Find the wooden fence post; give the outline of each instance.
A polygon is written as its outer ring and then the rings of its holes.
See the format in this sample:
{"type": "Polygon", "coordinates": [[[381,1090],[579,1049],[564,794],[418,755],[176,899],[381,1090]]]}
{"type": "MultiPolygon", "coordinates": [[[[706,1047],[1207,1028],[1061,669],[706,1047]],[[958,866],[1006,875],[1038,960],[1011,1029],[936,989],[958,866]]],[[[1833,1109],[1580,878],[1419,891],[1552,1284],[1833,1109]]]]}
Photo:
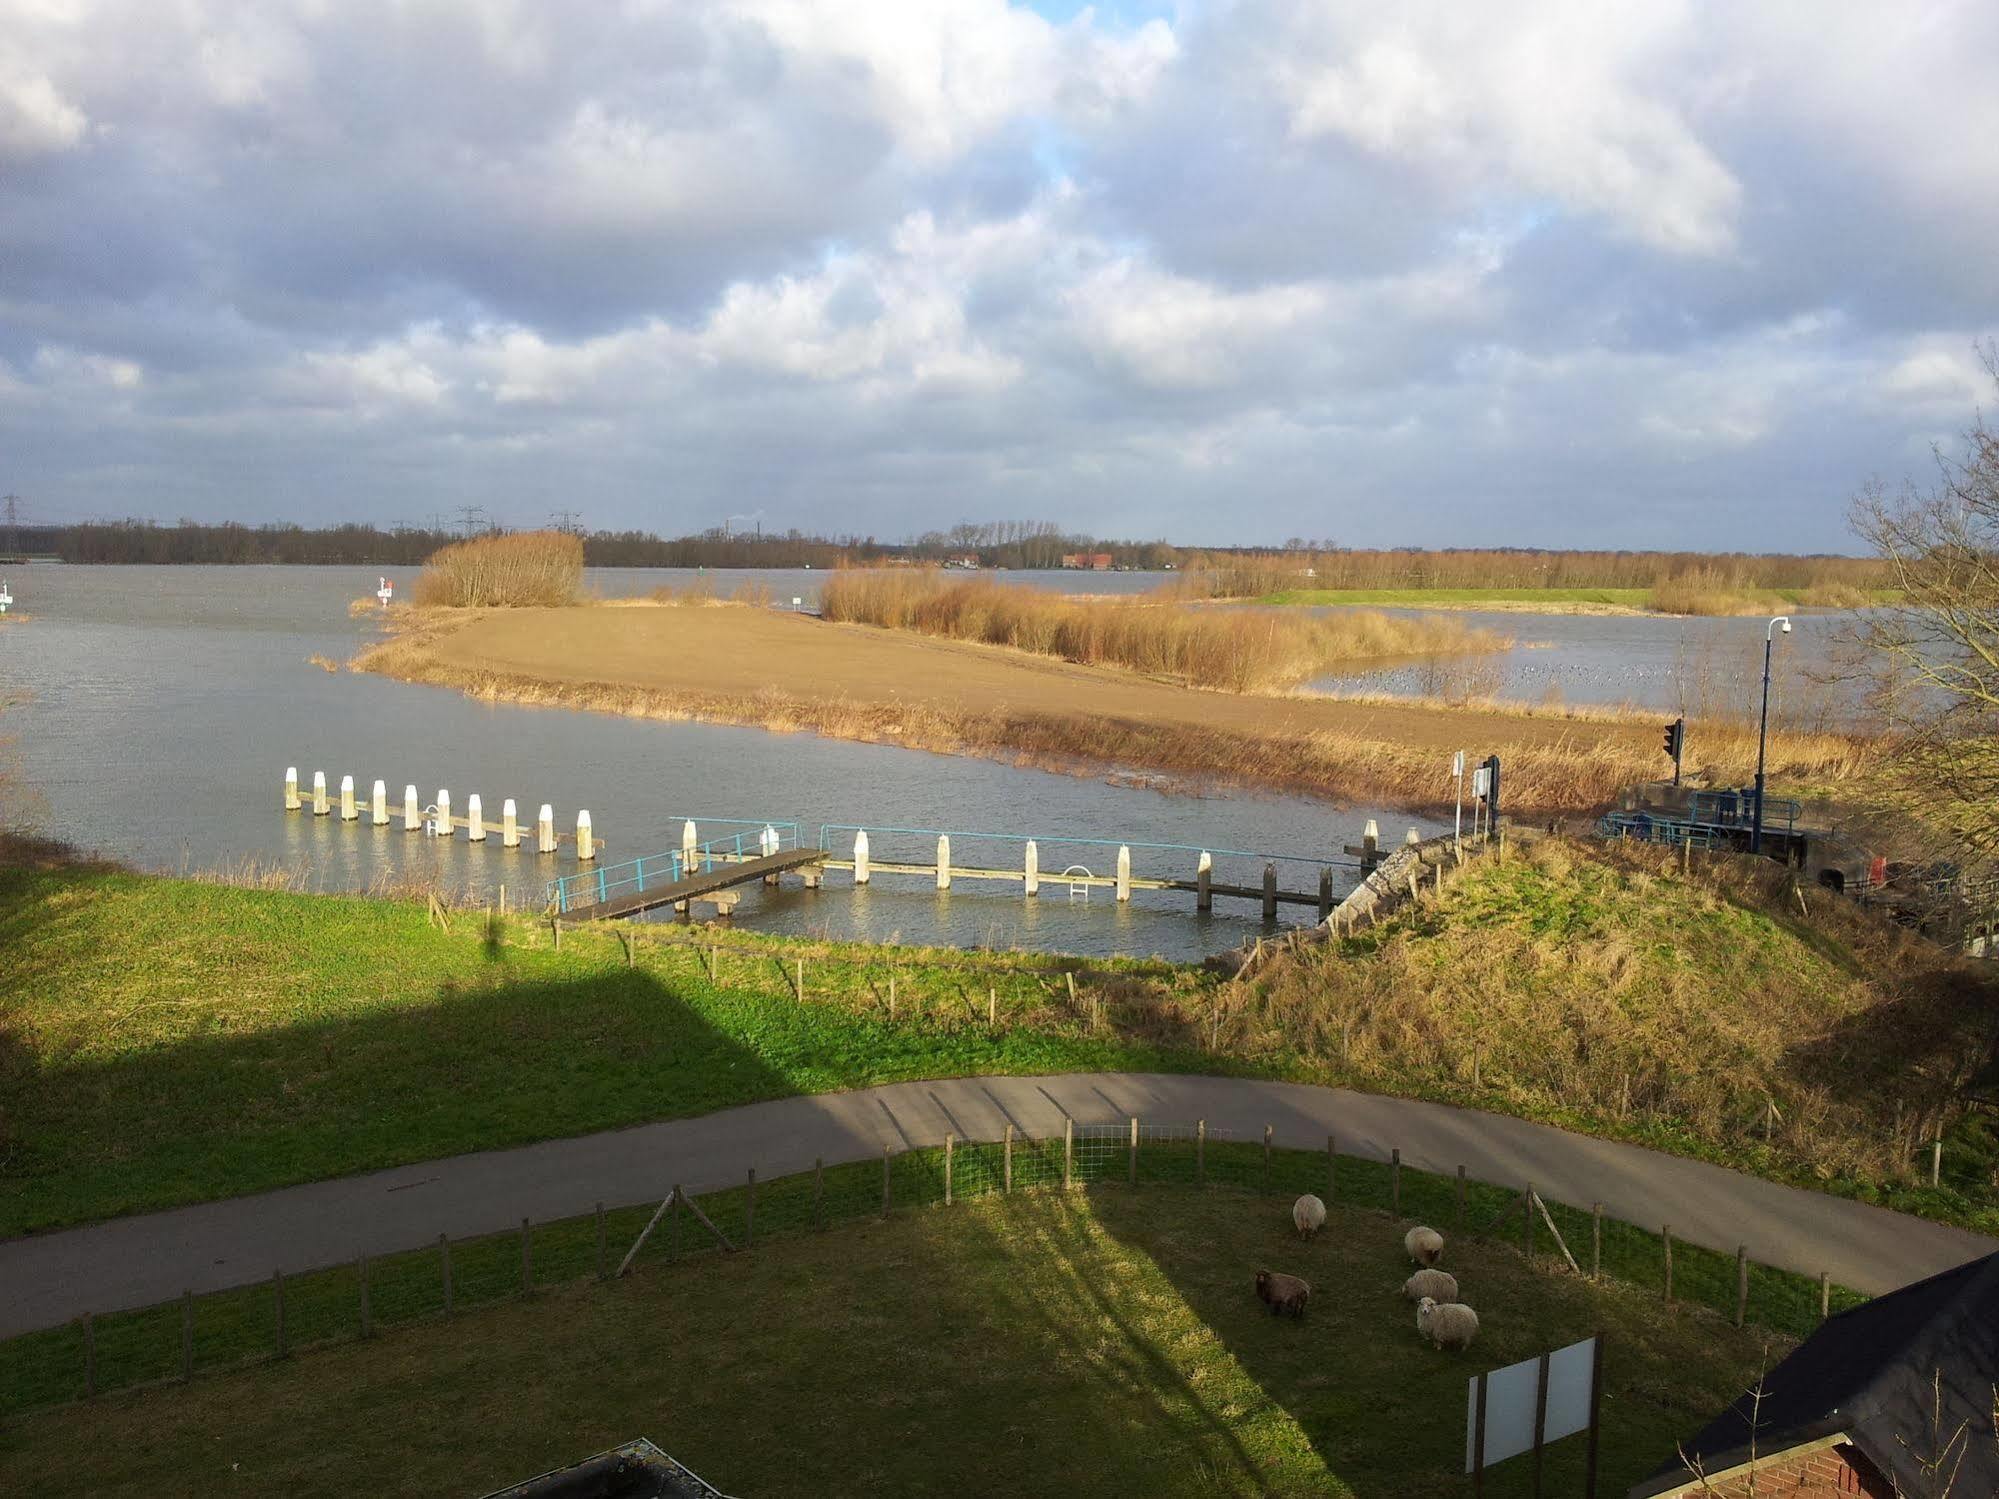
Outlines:
{"type": "Polygon", "coordinates": [[[194,1314],[192,1290],[184,1290],[182,1301],[181,1352],[181,1377],[184,1383],[192,1378],[193,1367],[194,1314]]]}
{"type": "Polygon", "coordinates": [[[996,986],[989,984],[988,989],[988,1023],[989,1029],[995,1029],[997,1020],[996,1011],[996,986]]]}
{"type": "Polygon", "coordinates": [[[1599,1200],[1592,1205],[1592,1279],[1600,1278],[1601,1272],[1602,1226],[1602,1204],[1599,1200]]]}
{"type": "Polygon", "coordinates": [[[606,1278],[607,1268],[606,1241],[606,1229],[603,1202],[599,1201],[595,1207],[596,1251],[596,1278],[601,1281],[606,1278]]]}
{"type": "Polygon", "coordinates": [[[1940,1186],[1941,1159],[1943,1144],[1942,1139],[1937,1139],[1933,1144],[1933,1148],[1930,1179],[1930,1185],[1934,1188],[1940,1186]]]}
{"type": "Polygon", "coordinates": [[[1391,1153],[1391,1211],[1395,1216],[1400,1216],[1400,1173],[1401,1165],[1399,1148],[1392,1148],[1391,1153]]]}
{"type": "Polygon", "coordinates": [[[1530,1261],[1533,1255],[1534,1190],[1531,1182],[1527,1184],[1523,1199],[1523,1252],[1530,1261]]]}
{"type": "Polygon", "coordinates": [[[1736,1302],[1734,1318],[1734,1324],[1738,1329],[1744,1325],[1749,1285],[1749,1268],[1746,1244],[1738,1246],[1736,1284],[1736,1302]]]}
{"type": "Polygon", "coordinates": [[[1820,1300],[1820,1316],[1822,1322],[1829,1317],[1830,1286],[1829,1272],[1822,1271],[1819,1278],[1820,1300]]]}
{"type": "MultiPolygon", "coordinates": [[[[454,1304],[454,1294],[451,1253],[447,1235],[439,1233],[438,1240],[443,1301],[443,1310],[447,1316],[452,1313],[454,1304]]],[[[603,1259],[600,1252],[600,1267],[603,1259]]]]}
{"type": "Polygon", "coordinates": [[[1532,1494],[1539,1499],[1543,1492],[1543,1466],[1544,1462],[1546,1417],[1551,1355],[1543,1351],[1538,1360],[1534,1430],[1532,1476],[1532,1494]]]}
{"type": "Polygon", "coordinates": [[[363,1252],[357,1256],[356,1265],[360,1323],[360,1334],[363,1339],[372,1337],[372,1318],[370,1297],[368,1256],[363,1252]]]}
{"type": "Polygon", "coordinates": [[[953,1205],[954,1171],[954,1134],[947,1133],[945,1141],[944,1174],[944,1202],[947,1207],[953,1205]]]}
{"type": "Polygon", "coordinates": [[[1197,1121],[1196,1146],[1196,1172],[1197,1184],[1205,1186],[1205,1158],[1206,1120],[1203,1118],[1197,1121]]]}
{"type": "Polygon", "coordinates": [[[1138,1158],[1140,1130],[1138,1116],[1131,1116],[1129,1134],[1128,1167],[1128,1185],[1136,1186],[1137,1181],[1138,1158]]]}
{"type": "Polygon", "coordinates": [[[1661,1233],[1664,1253],[1663,1266],[1663,1300],[1670,1305],[1673,1300],[1673,1283],[1672,1242],[1670,1225],[1662,1226],[1661,1233]]]}
{"type": "Polygon", "coordinates": [[[753,1243],[756,1190],[756,1174],[754,1166],[748,1169],[746,1193],[744,1247],[749,1248],[753,1243]]]}
{"type": "Polygon", "coordinates": [[[1073,1159],[1074,1155],[1073,1118],[1065,1117],[1063,1184],[1066,1191],[1071,1189],[1073,1184],[1073,1159]]]}
{"type": "Polygon", "coordinates": [[[1263,1136],[1263,1164],[1262,1191],[1266,1194],[1271,1190],[1273,1138],[1273,1126],[1265,1124],[1263,1136]]]}
{"type": "Polygon", "coordinates": [[[273,1279],[274,1295],[274,1332],[275,1356],[281,1359],[287,1356],[287,1344],[285,1318],[284,1283],[282,1270],[275,1270],[273,1279]]]}
{"type": "Polygon", "coordinates": [[[1010,1121],[1005,1128],[1003,1155],[1003,1173],[1004,1191],[1010,1194],[1013,1189],[1013,1164],[1014,1126],[1010,1121]]]}

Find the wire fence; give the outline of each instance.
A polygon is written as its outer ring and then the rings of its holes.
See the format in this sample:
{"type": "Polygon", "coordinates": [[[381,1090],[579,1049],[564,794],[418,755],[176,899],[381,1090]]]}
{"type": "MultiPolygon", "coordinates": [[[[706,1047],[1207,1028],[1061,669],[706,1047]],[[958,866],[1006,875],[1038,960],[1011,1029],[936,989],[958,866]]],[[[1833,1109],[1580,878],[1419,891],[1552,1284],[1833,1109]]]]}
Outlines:
{"type": "Polygon", "coordinates": [[[445,1320],[459,1312],[581,1282],[611,1280],[650,1222],[655,1225],[632,1257],[631,1272],[695,1257],[749,1251],[769,1240],[1009,1192],[1174,1188],[1270,1196],[1274,1207],[1308,1191],[1335,1205],[1387,1212],[1453,1233],[1510,1242],[1543,1268],[1623,1281],[1655,1291],[1664,1304],[1697,1309],[1797,1336],[1864,1297],[1817,1279],[1673,1240],[1669,1227],[1650,1229],[1604,1217],[1600,1210],[1544,1200],[1530,1189],[1437,1174],[1365,1157],[1290,1148],[1205,1127],[1128,1119],[1117,1123],[1071,1123],[1062,1136],[1034,1138],[1012,1130],[998,1140],[948,1142],[761,1180],[752,1171],[740,1185],[688,1194],[686,1206],[645,1203],[458,1240],[271,1279],[255,1285],[82,1319],[0,1343],[0,1410],[10,1414],[276,1359],[319,1345],[372,1337],[384,1327],[445,1320]]]}

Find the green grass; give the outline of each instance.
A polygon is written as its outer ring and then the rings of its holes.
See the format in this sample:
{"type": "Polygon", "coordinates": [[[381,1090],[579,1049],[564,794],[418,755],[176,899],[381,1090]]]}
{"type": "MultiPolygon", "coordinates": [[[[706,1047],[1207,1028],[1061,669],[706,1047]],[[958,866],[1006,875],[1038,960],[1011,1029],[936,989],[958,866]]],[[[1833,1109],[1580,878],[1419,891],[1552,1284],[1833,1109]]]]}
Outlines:
{"type": "Polygon", "coordinates": [[[633,967],[609,932],[568,933],[556,952],[546,925],[518,919],[491,930],[477,913],[435,930],[417,902],[303,895],[85,869],[0,868],[0,1098],[0,1236],[479,1150],[681,1116],[768,1098],[925,1077],[1125,1067],[1176,1070],[1201,1065],[1191,1040],[1168,1025],[1174,1004],[1146,1003],[1150,1038],[1093,1033],[1092,999],[1129,1008],[1135,998],[1198,1001],[1210,982],[1194,970],[1144,963],[1081,964],[1076,1008],[1046,959],[787,944],[733,934],[714,983],[698,951],[643,932],[633,967]],[[808,1004],[796,1003],[786,973],[795,953],[807,956],[808,1004]],[[898,975],[898,1013],[891,1021],[884,1002],[889,973],[898,975]],[[989,987],[998,1024],[987,1026],[989,987]]]}
{"type": "MultiPolygon", "coordinates": [[[[932,1493],[966,1484],[993,1493],[1460,1495],[1466,1377],[1603,1329],[1606,1333],[1602,1491],[1621,1492],[1784,1352],[1786,1341],[1636,1287],[1582,1280],[1500,1241],[1453,1233],[1446,1260],[1482,1317],[1481,1339],[1468,1354],[1440,1354],[1421,1342],[1400,1296],[1403,1219],[1375,1209],[1385,1172],[1341,1161],[1341,1194],[1319,1239],[1303,1245],[1290,1233],[1288,1202],[1298,1182],[1322,1183],[1323,1159],[1280,1153],[1267,1197],[1228,1184],[961,1196],[995,1156],[960,1156],[957,1206],[905,1208],[878,1222],[879,1168],[828,1173],[829,1232],[812,1232],[810,1177],[764,1185],[750,1252],[693,1254],[695,1227],[682,1223],[678,1256],[663,1226],[629,1280],[595,1284],[591,1226],[538,1236],[536,1295],[482,1306],[519,1286],[516,1240],[461,1247],[455,1262],[458,1310],[445,1329],[433,1254],[380,1262],[370,1272],[376,1336],[357,1339],[354,1272],[295,1282],[286,1303],[295,1354],[11,1420],[0,1432],[0,1490],[42,1492],[78,1487],[84,1460],[92,1493],[481,1492],[645,1434],[726,1490],[745,1494],[932,1493]],[[1252,1271],[1265,1266],[1307,1275],[1317,1291],[1304,1323],[1269,1318],[1250,1290],[1252,1271]]],[[[200,1307],[197,1362],[229,1362],[269,1346],[268,1295],[200,1307]]],[[[898,1203],[936,1197],[938,1157],[929,1151],[897,1163],[898,1203]]],[[[1211,1145],[1211,1177],[1261,1179],[1261,1151],[1211,1145]]],[[[1405,1208],[1443,1221],[1450,1185],[1404,1175],[1405,1208]]],[[[1576,1492],[1583,1445],[1574,1439],[1550,1449],[1549,1492],[1576,1492]]],[[[1185,1147],[1143,1153],[1147,1178],[1188,1172],[1185,1147]]],[[[1527,1492],[1526,1464],[1515,1460],[1488,1478],[1494,1498],[1527,1492]]],[[[741,1192],[703,1199],[726,1231],[741,1229],[741,1192]]],[[[166,1353],[151,1359],[159,1376],[178,1367],[178,1318],[166,1353]]],[[[615,1222],[614,1260],[641,1216],[615,1222]]],[[[99,1369],[113,1357],[114,1330],[99,1328],[99,1369]]],[[[1116,1151],[1095,1164],[1115,1176],[1116,1151]]]]}

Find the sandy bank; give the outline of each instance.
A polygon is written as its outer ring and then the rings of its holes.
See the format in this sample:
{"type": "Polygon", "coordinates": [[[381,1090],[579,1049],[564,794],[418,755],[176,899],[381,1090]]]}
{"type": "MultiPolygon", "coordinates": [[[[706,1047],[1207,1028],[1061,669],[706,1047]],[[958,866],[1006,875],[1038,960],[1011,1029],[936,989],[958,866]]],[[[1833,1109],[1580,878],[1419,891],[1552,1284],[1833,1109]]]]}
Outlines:
{"type": "MultiPolygon", "coordinates": [[[[1524,815],[1543,816],[1601,805],[1621,784],[1659,770],[1656,724],[1564,721],[1561,717],[1421,705],[1226,694],[1000,649],[756,608],[512,609],[441,616],[361,654],[354,666],[406,680],[453,686],[492,699],[792,730],[1068,769],[1139,768],[1184,778],[1423,808],[1449,805],[1448,758],[1456,748],[1506,757],[1508,806],[1524,815]]],[[[1825,778],[1850,743],[1815,737],[1790,749],[1795,773],[1825,778]]],[[[1753,758],[1754,738],[1715,732],[1704,739],[1729,764],[1753,758]]]]}

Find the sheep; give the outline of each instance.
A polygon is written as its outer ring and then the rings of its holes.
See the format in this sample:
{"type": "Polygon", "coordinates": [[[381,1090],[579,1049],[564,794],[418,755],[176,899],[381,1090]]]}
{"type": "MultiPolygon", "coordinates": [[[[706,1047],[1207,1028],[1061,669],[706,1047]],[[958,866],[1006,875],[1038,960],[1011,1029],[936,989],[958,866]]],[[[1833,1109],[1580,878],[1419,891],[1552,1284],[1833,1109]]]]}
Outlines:
{"type": "Polygon", "coordinates": [[[1441,1259],[1444,1247],[1444,1240],[1441,1233],[1422,1225],[1409,1230],[1404,1239],[1405,1250],[1413,1262],[1422,1267],[1435,1267],[1441,1259]]]}
{"type": "Polygon", "coordinates": [[[1308,1239],[1314,1236],[1323,1225],[1327,1216],[1325,1204],[1317,1195],[1306,1194],[1299,1197],[1294,1204],[1293,1215],[1294,1225],[1301,1236],[1308,1239]]]}
{"type": "Polygon", "coordinates": [[[1447,1272],[1427,1268],[1418,1270],[1403,1284],[1402,1293],[1407,1301],[1416,1302],[1427,1298],[1439,1304],[1456,1303],[1459,1299],[1458,1285],[1454,1277],[1447,1272]]]}
{"type": "Polygon", "coordinates": [[[1256,1292],[1259,1298],[1270,1305],[1273,1317],[1288,1311],[1302,1321],[1310,1295],[1310,1285],[1300,1277],[1260,1269],[1256,1276],[1256,1292]]]}
{"type": "Polygon", "coordinates": [[[1417,1310],[1417,1327],[1420,1335],[1432,1342],[1436,1349],[1458,1351],[1468,1348],[1478,1332],[1478,1316],[1472,1308],[1463,1304],[1440,1304],[1426,1295],[1419,1303],[1417,1310]]]}

